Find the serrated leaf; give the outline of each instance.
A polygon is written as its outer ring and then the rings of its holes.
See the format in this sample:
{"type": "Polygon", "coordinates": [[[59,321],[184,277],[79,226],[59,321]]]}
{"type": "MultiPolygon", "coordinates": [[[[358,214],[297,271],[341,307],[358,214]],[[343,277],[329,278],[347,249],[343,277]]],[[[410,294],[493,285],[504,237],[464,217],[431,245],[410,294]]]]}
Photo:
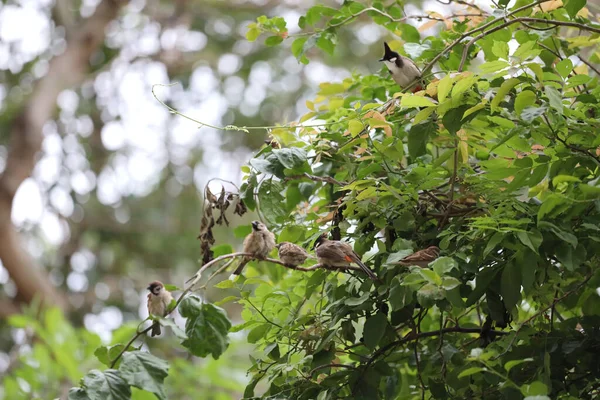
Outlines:
{"type": "Polygon", "coordinates": [[[485,73],[490,74],[507,68],[511,65],[507,62],[502,60],[495,60],[497,61],[492,61],[484,63],[479,66],[479,70],[485,73]]]}
{"type": "Polygon", "coordinates": [[[508,43],[507,42],[494,40],[492,48],[492,53],[498,57],[504,59],[508,59],[509,49],[508,43]]]}
{"type": "Polygon", "coordinates": [[[462,79],[458,79],[452,90],[451,96],[453,100],[458,100],[462,94],[468,90],[477,82],[478,78],[477,76],[470,76],[462,79]]]}
{"type": "Polygon", "coordinates": [[[125,353],[119,370],[123,379],[130,385],[154,394],[161,400],[166,398],[164,390],[164,380],[168,375],[168,369],[169,367],[167,362],[147,352],[137,351],[125,353]]]}
{"type": "Polygon", "coordinates": [[[250,28],[246,33],[246,39],[251,42],[255,41],[260,35],[261,33],[260,29],[256,28],[250,28]]]}
{"type": "Polygon", "coordinates": [[[395,276],[390,286],[390,291],[388,299],[393,312],[401,309],[412,303],[413,299],[413,293],[414,293],[410,287],[402,285],[402,278],[399,276],[395,276]]]}
{"type": "Polygon", "coordinates": [[[557,89],[551,86],[546,86],[545,89],[546,96],[548,97],[550,105],[553,108],[560,114],[562,115],[563,113],[562,95],[559,93],[557,89]]]}
{"type": "Polygon", "coordinates": [[[250,343],[256,343],[261,339],[265,337],[268,332],[269,332],[272,326],[269,323],[265,323],[260,325],[253,328],[248,334],[247,341],[250,343]]]}
{"type": "Polygon", "coordinates": [[[76,388],[74,387],[69,390],[67,399],[70,400],[90,400],[90,398],[87,394],[85,390],[85,389],[78,387],[76,388]]]}
{"type": "Polygon", "coordinates": [[[188,338],[181,343],[193,354],[200,357],[205,357],[212,353],[213,358],[218,359],[222,353],[226,350],[229,344],[228,332],[231,327],[231,323],[228,318],[224,310],[211,304],[207,303],[203,304],[199,297],[193,295],[187,297],[180,303],[179,312],[186,319],[185,331],[188,338]]]}
{"type": "Polygon", "coordinates": [[[445,257],[440,257],[433,261],[430,265],[436,273],[440,276],[445,275],[453,269],[458,268],[458,264],[456,262],[453,258],[444,256],[445,257]]]}
{"type": "Polygon", "coordinates": [[[94,370],[89,371],[84,377],[83,382],[87,395],[90,400],[128,400],[131,396],[131,391],[130,387],[124,379],[119,375],[119,371],[112,369],[108,369],[104,371],[94,370]]]}
{"type": "Polygon", "coordinates": [[[302,149],[295,147],[290,147],[292,148],[274,149],[273,153],[279,161],[285,168],[292,169],[302,166],[306,160],[306,152],[302,149]]]}

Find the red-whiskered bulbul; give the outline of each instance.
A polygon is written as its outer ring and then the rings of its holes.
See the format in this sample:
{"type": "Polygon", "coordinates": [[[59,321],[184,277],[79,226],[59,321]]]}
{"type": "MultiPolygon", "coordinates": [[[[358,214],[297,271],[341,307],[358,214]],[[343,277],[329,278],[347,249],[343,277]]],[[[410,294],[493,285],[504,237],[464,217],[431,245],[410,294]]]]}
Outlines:
{"type": "Polygon", "coordinates": [[[268,230],[266,226],[261,221],[252,221],[252,232],[245,237],[243,244],[243,252],[252,254],[254,256],[244,256],[237,269],[232,273],[235,275],[240,275],[243,269],[248,262],[254,258],[263,259],[267,257],[276,244],[274,234],[268,230]]]}
{"type": "MultiPolygon", "coordinates": [[[[414,62],[409,58],[402,56],[398,53],[391,50],[388,44],[384,41],[384,46],[385,52],[383,57],[379,61],[383,61],[391,74],[394,81],[403,89],[410,85],[416,80],[421,79],[421,72],[414,62]]],[[[412,93],[422,90],[422,86],[418,84],[412,89],[412,93]]]]}
{"type": "MultiPolygon", "coordinates": [[[[164,288],[164,285],[159,281],[152,281],[147,288],[150,292],[147,297],[147,306],[149,314],[156,316],[164,317],[166,316],[173,298],[170,292],[164,288]]],[[[160,335],[161,331],[160,325],[158,321],[155,321],[152,327],[151,336],[160,335]]]]}
{"type": "Polygon", "coordinates": [[[361,260],[359,256],[355,253],[350,245],[340,241],[332,240],[328,240],[324,234],[315,241],[316,248],[315,252],[319,263],[333,267],[348,267],[352,263],[357,264],[372,280],[379,280],[375,273],[368,268],[361,260]]]}

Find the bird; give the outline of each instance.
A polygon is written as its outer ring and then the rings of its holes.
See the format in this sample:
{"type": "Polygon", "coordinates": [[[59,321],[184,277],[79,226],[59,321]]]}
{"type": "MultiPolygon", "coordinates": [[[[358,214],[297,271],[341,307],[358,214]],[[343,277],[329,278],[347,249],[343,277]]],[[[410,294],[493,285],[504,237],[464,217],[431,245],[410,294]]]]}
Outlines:
{"type": "MultiPolygon", "coordinates": [[[[147,306],[149,314],[161,317],[165,317],[169,310],[169,306],[173,300],[171,293],[165,289],[163,284],[159,281],[153,281],[148,285],[147,289],[150,292],[147,297],[147,306]]],[[[161,331],[160,325],[158,321],[155,321],[152,327],[151,336],[160,335],[161,331]]]]}
{"type": "Polygon", "coordinates": [[[315,252],[319,263],[333,267],[347,267],[352,263],[357,264],[372,280],[380,280],[375,273],[368,268],[361,260],[359,256],[353,250],[349,244],[335,240],[328,240],[325,234],[319,237],[315,243],[316,248],[315,252]]]}
{"type": "MultiPolygon", "coordinates": [[[[421,72],[414,62],[409,58],[402,56],[398,53],[391,50],[388,44],[384,41],[384,46],[385,52],[383,57],[379,61],[384,62],[391,74],[394,81],[403,89],[408,86],[416,80],[421,78],[421,72]]],[[[423,89],[418,85],[413,88],[413,93],[423,89]]]]}
{"type": "Polygon", "coordinates": [[[397,265],[410,266],[415,265],[421,267],[426,267],[433,261],[439,257],[440,251],[439,247],[435,246],[430,246],[425,249],[420,250],[413,253],[405,257],[396,263],[393,263],[397,265]]]}
{"type": "Polygon", "coordinates": [[[285,264],[292,267],[296,267],[304,263],[306,259],[312,256],[306,252],[303,248],[295,244],[288,242],[283,242],[276,245],[278,249],[278,255],[280,260],[285,264]]]}
{"type": "Polygon", "coordinates": [[[268,230],[266,226],[261,221],[252,221],[252,232],[245,237],[243,244],[243,253],[252,253],[252,256],[244,256],[237,269],[233,273],[233,275],[240,275],[243,269],[248,262],[254,258],[263,259],[267,257],[276,244],[274,234],[268,230]]]}

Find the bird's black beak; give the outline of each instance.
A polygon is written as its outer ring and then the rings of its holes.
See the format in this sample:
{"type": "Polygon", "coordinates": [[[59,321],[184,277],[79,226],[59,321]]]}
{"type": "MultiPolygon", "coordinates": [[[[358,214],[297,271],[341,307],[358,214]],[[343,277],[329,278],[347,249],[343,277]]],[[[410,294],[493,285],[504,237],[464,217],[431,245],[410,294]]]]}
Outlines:
{"type": "Polygon", "coordinates": [[[251,223],[254,230],[257,230],[258,228],[258,221],[252,221],[252,223],[251,223]]]}
{"type": "Polygon", "coordinates": [[[385,61],[385,57],[382,58],[378,60],[380,62],[385,61]]]}
{"type": "Polygon", "coordinates": [[[149,287],[148,285],[147,290],[151,291],[152,289],[150,285],[149,287]]]}

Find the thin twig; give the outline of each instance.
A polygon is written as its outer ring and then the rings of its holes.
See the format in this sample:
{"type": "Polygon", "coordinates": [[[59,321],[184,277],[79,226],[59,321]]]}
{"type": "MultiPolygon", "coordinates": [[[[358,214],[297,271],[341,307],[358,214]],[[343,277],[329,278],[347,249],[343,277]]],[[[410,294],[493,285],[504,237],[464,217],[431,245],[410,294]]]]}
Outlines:
{"type": "Polygon", "coordinates": [[[510,349],[516,340],[521,329],[528,324],[533,320],[548,310],[556,306],[560,302],[583,287],[591,278],[593,274],[589,274],[585,279],[585,280],[578,285],[573,289],[567,292],[559,298],[555,298],[553,302],[532,315],[531,317],[521,323],[517,329],[510,334],[515,333],[511,341],[506,348],[505,351],[493,358],[496,359],[506,354],[510,349]]]}
{"type": "Polygon", "coordinates": [[[300,179],[305,178],[315,181],[320,182],[328,183],[340,186],[344,186],[348,184],[347,183],[338,181],[331,177],[327,176],[323,177],[319,176],[311,175],[307,173],[303,173],[305,174],[288,176],[285,179],[285,181],[300,179]]]}
{"type": "MultiPolygon", "coordinates": [[[[519,17],[505,22],[472,38],[464,47],[460,64],[457,71],[462,72],[468,55],[468,52],[472,44],[484,37],[513,24],[517,23],[528,22],[552,24],[556,26],[565,26],[574,27],[596,33],[600,33],[600,28],[597,28],[574,22],[554,20],[550,20],[538,18],[524,17],[519,17]]],[[[514,14],[514,12],[506,16],[507,17],[514,14]]],[[[489,26],[488,24],[483,26],[489,26]]],[[[492,22],[497,22],[496,20],[492,22]]]]}

